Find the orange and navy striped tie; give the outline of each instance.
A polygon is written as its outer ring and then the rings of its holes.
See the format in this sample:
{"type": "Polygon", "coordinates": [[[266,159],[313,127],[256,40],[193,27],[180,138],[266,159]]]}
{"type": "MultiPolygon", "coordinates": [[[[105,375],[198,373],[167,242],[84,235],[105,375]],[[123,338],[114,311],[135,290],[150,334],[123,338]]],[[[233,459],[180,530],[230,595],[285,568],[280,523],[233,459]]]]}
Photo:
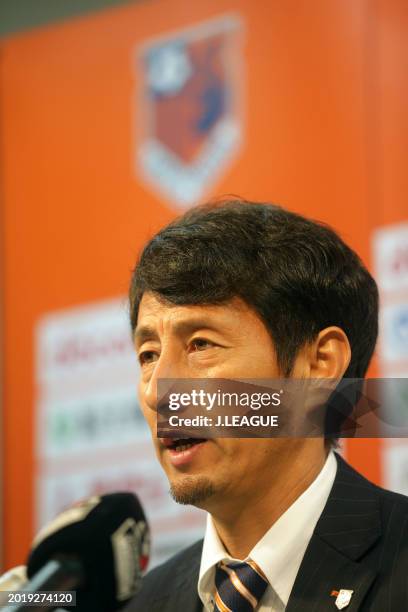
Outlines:
{"type": "Polygon", "coordinates": [[[215,603],[214,612],[253,612],[256,608],[268,585],[268,581],[263,572],[254,561],[249,560],[246,562],[233,562],[226,564],[222,562],[218,564],[216,569],[215,582],[216,589],[215,594],[215,603]]]}

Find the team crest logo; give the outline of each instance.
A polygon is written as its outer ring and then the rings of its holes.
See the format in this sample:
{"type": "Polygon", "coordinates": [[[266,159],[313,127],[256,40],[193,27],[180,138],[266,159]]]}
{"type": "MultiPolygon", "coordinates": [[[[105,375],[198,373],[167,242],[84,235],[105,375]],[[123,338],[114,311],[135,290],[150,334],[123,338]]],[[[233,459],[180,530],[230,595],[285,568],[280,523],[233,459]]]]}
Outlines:
{"type": "Polygon", "coordinates": [[[335,604],[338,610],[342,610],[348,606],[351,600],[352,596],[354,592],[353,590],[341,589],[339,592],[335,602],[335,604]]]}
{"type": "Polygon", "coordinates": [[[140,101],[139,136],[137,162],[142,179],[154,190],[177,205],[187,207],[199,201],[213,186],[231,162],[238,149],[241,138],[241,122],[239,84],[242,80],[241,55],[241,21],[235,16],[225,16],[152,42],[142,48],[139,60],[142,76],[142,97],[140,101]]]}

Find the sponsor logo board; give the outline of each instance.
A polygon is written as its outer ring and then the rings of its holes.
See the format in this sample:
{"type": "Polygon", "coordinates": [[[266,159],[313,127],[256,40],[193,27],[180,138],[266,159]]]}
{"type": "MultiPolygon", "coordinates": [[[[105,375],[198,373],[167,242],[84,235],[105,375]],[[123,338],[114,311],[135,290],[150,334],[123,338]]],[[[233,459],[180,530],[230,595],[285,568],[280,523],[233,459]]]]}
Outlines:
{"type": "Polygon", "coordinates": [[[68,506],[80,499],[109,492],[124,490],[134,491],[141,499],[154,535],[151,566],[163,560],[190,542],[202,536],[205,516],[200,511],[178,505],[170,499],[168,482],[156,458],[148,428],[144,421],[137,398],[138,366],[131,340],[129,319],[124,299],[117,299],[70,309],[62,312],[51,313],[40,321],[36,330],[36,377],[37,387],[36,410],[36,489],[37,529],[42,527],[68,506]]]}

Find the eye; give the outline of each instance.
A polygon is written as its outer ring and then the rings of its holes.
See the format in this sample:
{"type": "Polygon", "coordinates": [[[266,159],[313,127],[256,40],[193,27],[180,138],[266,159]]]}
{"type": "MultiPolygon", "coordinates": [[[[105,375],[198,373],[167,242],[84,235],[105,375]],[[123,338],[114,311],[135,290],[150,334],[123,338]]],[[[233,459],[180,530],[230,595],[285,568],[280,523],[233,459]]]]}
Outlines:
{"type": "Polygon", "coordinates": [[[157,353],[155,351],[147,350],[146,351],[142,351],[139,355],[139,361],[141,366],[146,365],[155,361],[157,357],[157,353]]]}
{"type": "Polygon", "coordinates": [[[194,351],[201,351],[210,348],[214,347],[214,343],[202,338],[196,338],[192,340],[191,344],[193,348],[194,351]]]}

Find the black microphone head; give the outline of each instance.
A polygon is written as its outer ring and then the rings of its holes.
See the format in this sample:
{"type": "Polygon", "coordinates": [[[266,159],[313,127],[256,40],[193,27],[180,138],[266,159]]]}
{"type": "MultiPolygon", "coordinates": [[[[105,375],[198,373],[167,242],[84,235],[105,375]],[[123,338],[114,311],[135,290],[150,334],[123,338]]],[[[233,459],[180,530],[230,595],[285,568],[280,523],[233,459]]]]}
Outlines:
{"type": "Polygon", "coordinates": [[[76,612],[112,612],[119,609],[136,594],[140,587],[142,572],[147,566],[150,549],[149,529],[144,512],[136,496],[131,493],[123,492],[92,497],[79,503],[58,515],[56,519],[41,530],[34,540],[27,564],[27,574],[30,579],[51,559],[79,559],[84,571],[83,584],[77,588],[76,612]]]}

